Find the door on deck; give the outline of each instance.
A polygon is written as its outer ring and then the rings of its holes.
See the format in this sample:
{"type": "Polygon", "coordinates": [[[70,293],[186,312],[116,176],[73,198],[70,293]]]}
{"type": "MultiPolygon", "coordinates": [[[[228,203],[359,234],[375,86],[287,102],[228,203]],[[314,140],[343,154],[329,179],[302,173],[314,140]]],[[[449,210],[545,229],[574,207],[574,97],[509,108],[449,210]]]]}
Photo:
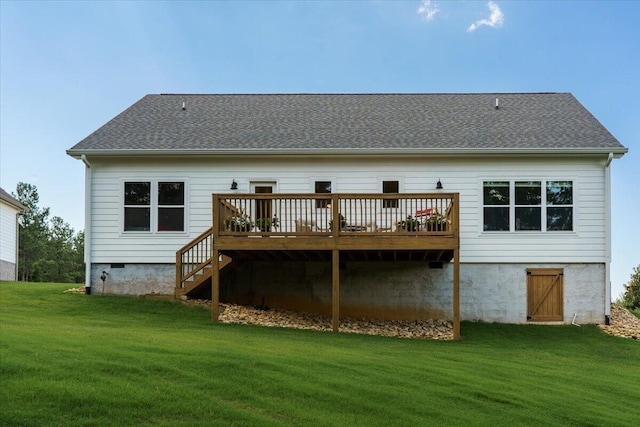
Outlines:
{"type": "Polygon", "coordinates": [[[527,320],[540,322],[551,321],[563,321],[563,269],[527,269],[527,320]]]}
{"type": "MultiPolygon", "coordinates": [[[[254,212],[256,220],[261,219],[270,219],[274,216],[272,200],[256,198],[255,203],[255,210],[254,212]]],[[[255,194],[270,194],[274,192],[275,183],[265,182],[258,183],[251,183],[252,189],[255,194]]]]}

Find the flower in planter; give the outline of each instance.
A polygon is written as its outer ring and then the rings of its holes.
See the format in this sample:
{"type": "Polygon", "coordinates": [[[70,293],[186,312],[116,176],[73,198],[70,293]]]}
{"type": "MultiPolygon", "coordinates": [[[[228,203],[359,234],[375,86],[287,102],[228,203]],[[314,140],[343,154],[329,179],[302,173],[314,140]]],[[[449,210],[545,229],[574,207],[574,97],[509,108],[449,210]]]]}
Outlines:
{"type": "Polygon", "coordinates": [[[241,210],[238,214],[228,216],[224,221],[225,226],[227,230],[232,231],[239,231],[244,232],[251,231],[254,226],[249,216],[241,210]]]}
{"type": "MultiPolygon", "coordinates": [[[[347,225],[345,217],[341,214],[339,214],[340,231],[341,230],[343,230],[346,226],[347,225]]],[[[333,220],[329,221],[329,226],[330,230],[333,230],[333,220]]]]}
{"type": "Polygon", "coordinates": [[[255,222],[255,227],[262,231],[263,232],[267,232],[271,231],[272,228],[276,230],[279,226],[279,220],[277,216],[275,216],[271,218],[258,218],[255,222]]]}
{"type": "Polygon", "coordinates": [[[449,223],[448,219],[442,215],[436,214],[429,217],[424,221],[424,225],[427,231],[446,231],[449,223]]]}
{"type": "Polygon", "coordinates": [[[397,230],[410,231],[418,231],[420,228],[421,224],[420,220],[409,215],[406,219],[398,222],[397,225],[397,230]]]}

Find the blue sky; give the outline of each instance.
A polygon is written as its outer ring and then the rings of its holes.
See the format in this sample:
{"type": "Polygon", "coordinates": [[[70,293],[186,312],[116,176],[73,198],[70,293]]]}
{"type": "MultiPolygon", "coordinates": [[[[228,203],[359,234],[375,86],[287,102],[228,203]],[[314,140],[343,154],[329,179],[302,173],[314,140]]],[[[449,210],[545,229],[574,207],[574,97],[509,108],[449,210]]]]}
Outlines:
{"type": "Polygon", "coordinates": [[[544,2],[431,1],[197,2],[46,2],[2,0],[0,4],[0,186],[12,193],[20,180],[37,185],[43,205],[78,229],[83,229],[84,169],[82,163],[65,155],[66,150],[147,93],[294,93],[433,92],[571,92],[631,151],[612,165],[613,227],[612,295],[617,296],[640,259],[639,193],[640,174],[640,1],[544,2]]]}

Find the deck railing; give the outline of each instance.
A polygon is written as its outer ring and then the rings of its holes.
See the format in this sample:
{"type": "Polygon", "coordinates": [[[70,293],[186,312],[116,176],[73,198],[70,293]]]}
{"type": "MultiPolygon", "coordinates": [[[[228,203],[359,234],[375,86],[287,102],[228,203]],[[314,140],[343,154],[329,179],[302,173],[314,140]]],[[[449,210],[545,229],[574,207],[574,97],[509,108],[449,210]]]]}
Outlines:
{"type": "Polygon", "coordinates": [[[400,233],[408,235],[434,235],[441,236],[454,235],[458,229],[458,209],[454,202],[458,199],[456,194],[385,194],[213,194],[214,233],[221,236],[309,236],[390,235],[387,233],[400,233]]]}
{"type": "Polygon", "coordinates": [[[186,281],[190,279],[198,272],[211,263],[213,250],[213,227],[211,227],[176,252],[176,288],[180,288],[184,287],[186,281]]]}

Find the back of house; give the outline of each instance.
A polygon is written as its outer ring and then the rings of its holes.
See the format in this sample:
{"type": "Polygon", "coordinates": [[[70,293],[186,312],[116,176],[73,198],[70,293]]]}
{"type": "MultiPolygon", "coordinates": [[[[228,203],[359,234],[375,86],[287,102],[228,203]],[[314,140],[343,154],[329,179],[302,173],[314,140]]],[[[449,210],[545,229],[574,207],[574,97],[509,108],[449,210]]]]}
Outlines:
{"type": "Polygon", "coordinates": [[[482,94],[393,94],[147,95],[66,152],[84,162],[86,169],[86,231],[87,288],[95,293],[176,295],[182,297],[218,297],[224,301],[327,313],[335,303],[330,254],[336,251],[340,263],[340,315],[389,319],[453,318],[458,298],[461,319],[519,323],[531,322],[600,323],[608,320],[610,299],[609,270],[611,251],[610,165],[627,151],[570,93],[486,93],[482,94]],[[215,264],[220,274],[210,272],[215,264]]]}

